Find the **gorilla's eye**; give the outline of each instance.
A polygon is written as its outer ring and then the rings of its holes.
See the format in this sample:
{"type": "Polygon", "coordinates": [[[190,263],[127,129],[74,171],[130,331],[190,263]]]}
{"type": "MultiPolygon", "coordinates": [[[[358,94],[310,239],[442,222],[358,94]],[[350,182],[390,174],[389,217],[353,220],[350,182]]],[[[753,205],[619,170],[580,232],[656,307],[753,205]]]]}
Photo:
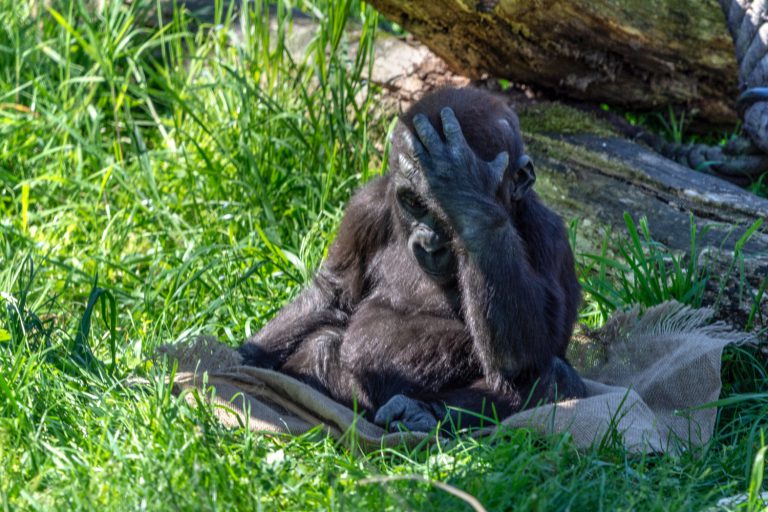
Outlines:
{"type": "Polygon", "coordinates": [[[416,217],[424,216],[428,212],[427,208],[422,199],[410,190],[405,189],[398,192],[398,199],[401,205],[407,212],[416,217]]]}

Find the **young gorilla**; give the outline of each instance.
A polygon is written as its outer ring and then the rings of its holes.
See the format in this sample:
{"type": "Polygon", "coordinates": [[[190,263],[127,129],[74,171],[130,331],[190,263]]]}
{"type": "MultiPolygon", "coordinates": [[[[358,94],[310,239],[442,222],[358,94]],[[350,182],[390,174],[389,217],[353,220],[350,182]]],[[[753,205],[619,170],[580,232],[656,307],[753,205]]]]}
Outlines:
{"type": "MultiPolygon", "coordinates": [[[[531,187],[535,180],[533,165],[524,153],[516,115],[502,100],[477,89],[443,89],[420,100],[401,119],[394,133],[388,173],[363,187],[348,204],[338,234],[312,285],[239,349],[246,364],[275,369],[305,381],[344,404],[354,404],[381,425],[427,431],[447,415],[446,405],[501,418],[529,404],[585,395],[584,384],[564,357],[580,303],[580,290],[574,271],[573,258],[561,219],[542,204],[531,187]]],[[[478,415],[464,414],[460,426],[479,425],[478,415]]]]}

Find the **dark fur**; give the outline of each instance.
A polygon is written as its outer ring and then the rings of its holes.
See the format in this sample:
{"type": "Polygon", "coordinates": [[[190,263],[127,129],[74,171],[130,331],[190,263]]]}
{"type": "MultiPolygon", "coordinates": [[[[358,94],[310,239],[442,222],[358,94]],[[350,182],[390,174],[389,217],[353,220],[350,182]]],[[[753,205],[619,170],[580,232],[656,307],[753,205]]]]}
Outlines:
{"type": "Polygon", "coordinates": [[[247,364],[275,369],[305,381],[343,403],[356,406],[370,417],[398,393],[429,404],[446,404],[489,414],[491,403],[501,417],[530,404],[559,397],[583,396],[584,385],[564,358],[580,301],[580,290],[574,271],[573,258],[561,219],[543,205],[531,189],[518,201],[507,201],[475,191],[456,177],[443,184],[430,180],[431,194],[420,193],[430,210],[418,237],[414,226],[418,223],[397,198],[398,191],[409,187],[399,160],[409,149],[403,146],[403,132],[413,132],[413,116],[423,112],[442,135],[441,108],[452,107],[470,148],[485,162],[506,150],[513,163],[524,153],[516,117],[504,102],[483,91],[471,89],[445,89],[426,97],[404,115],[395,132],[388,174],[371,182],[358,191],[348,204],[336,238],[312,285],[239,349],[247,364]],[[422,247],[427,239],[449,244],[450,263],[416,263],[413,246],[422,247]],[[507,120],[508,130],[499,129],[498,119],[507,120]]]}

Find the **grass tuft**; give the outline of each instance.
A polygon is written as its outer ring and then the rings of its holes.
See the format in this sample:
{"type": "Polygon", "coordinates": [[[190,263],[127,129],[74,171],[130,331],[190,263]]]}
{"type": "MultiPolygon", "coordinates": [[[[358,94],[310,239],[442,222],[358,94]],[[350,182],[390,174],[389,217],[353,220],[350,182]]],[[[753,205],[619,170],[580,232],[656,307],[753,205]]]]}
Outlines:
{"type": "Polygon", "coordinates": [[[631,305],[652,306],[672,299],[696,307],[701,306],[705,290],[710,278],[706,265],[701,261],[700,250],[696,240],[701,234],[691,216],[690,247],[686,254],[674,253],[652,238],[646,217],[642,217],[637,224],[629,214],[625,212],[626,235],[605,234],[600,254],[580,253],[582,285],[587,294],[588,307],[585,318],[588,324],[594,327],[601,326],[615,310],[631,305]]]}

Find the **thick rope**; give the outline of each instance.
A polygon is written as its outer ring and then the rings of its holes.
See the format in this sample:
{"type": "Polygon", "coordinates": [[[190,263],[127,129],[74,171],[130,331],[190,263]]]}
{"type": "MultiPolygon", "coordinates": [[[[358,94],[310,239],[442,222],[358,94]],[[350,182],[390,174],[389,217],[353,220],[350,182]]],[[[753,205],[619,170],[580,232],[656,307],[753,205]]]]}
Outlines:
{"type": "Polygon", "coordinates": [[[739,100],[745,108],[743,113],[744,131],[762,152],[768,154],[768,0],[719,0],[726,17],[727,24],[735,43],[737,60],[739,64],[739,83],[743,93],[739,100]]]}
{"type": "Polygon", "coordinates": [[[710,146],[703,144],[683,145],[665,142],[659,137],[646,133],[639,135],[641,139],[666,156],[682,164],[709,174],[713,174],[742,186],[748,185],[768,171],[768,0],[718,0],[726,18],[727,25],[734,42],[739,70],[739,86],[742,93],[736,103],[743,122],[743,135],[732,140],[723,146],[710,146]]]}

